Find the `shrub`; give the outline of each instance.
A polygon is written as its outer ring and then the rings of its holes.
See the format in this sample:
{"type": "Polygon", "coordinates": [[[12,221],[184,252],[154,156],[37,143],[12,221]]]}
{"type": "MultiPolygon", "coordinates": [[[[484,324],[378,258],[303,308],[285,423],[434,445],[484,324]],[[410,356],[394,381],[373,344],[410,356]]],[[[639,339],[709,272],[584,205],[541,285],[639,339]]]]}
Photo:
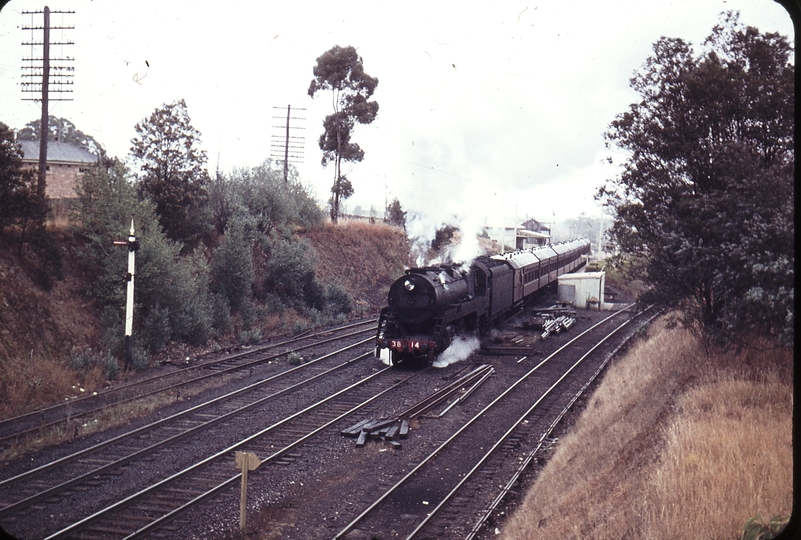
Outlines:
{"type": "Polygon", "coordinates": [[[101,368],[104,377],[108,380],[113,380],[119,375],[119,365],[117,360],[111,351],[104,350],[95,351],[91,348],[80,350],[73,347],[68,356],[68,363],[70,367],[84,376],[90,371],[96,368],[101,368]]]}
{"type": "Polygon", "coordinates": [[[272,256],[268,264],[268,269],[266,281],[266,290],[276,295],[285,303],[291,306],[301,307],[307,304],[307,293],[313,302],[317,290],[312,284],[315,278],[315,265],[313,249],[306,239],[292,242],[280,241],[272,248],[272,256]]]}
{"type": "Polygon", "coordinates": [[[246,344],[250,345],[258,343],[262,340],[263,336],[261,330],[257,328],[246,330],[242,330],[239,335],[239,342],[244,345],[246,344]]]}
{"type": "Polygon", "coordinates": [[[336,315],[349,313],[353,311],[354,305],[352,297],[344,287],[335,283],[331,283],[326,286],[325,295],[325,309],[326,313],[336,315]]]}
{"type": "Polygon", "coordinates": [[[233,323],[230,311],[230,305],[227,298],[223,295],[218,293],[212,293],[210,297],[211,301],[211,308],[212,326],[221,334],[229,333],[233,328],[233,323]]]}
{"type": "Polygon", "coordinates": [[[131,349],[131,366],[133,369],[138,371],[144,369],[149,363],[150,359],[149,355],[139,342],[139,341],[134,338],[131,349]]]}
{"type": "Polygon", "coordinates": [[[166,308],[155,307],[149,311],[141,326],[141,343],[144,349],[151,353],[157,352],[167,345],[171,334],[169,310],[166,308]]]}
{"type": "Polygon", "coordinates": [[[105,360],[103,368],[103,373],[107,380],[112,380],[116,379],[118,375],[120,370],[119,365],[116,359],[111,353],[107,351],[105,356],[105,360]]]}
{"type": "Polygon", "coordinates": [[[297,366],[305,363],[305,359],[301,355],[295,351],[290,351],[287,355],[287,359],[290,365],[297,366]]]}
{"type": "Polygon", "coordinates": [[[223,242],[214,252],[213,258],[214,272],[214,291],[227,298],[231,310],[238,313],[246,302],[251,299],[254,274],[252,263],[251,248],[252,244],[247,237],[243,219],[233,218],[229,223],[223,242]]]}
{"type": "Polygon", "coordinates": [[[191,255],[178,259],[173,269],[172,276],[173,281],[170,285],[170,317],[173,337],[184,341],[192,345],[201,345],[210,339],[214,332],[213,326],[212,299],[209,291],[210,275],[209,266],[204,256],[199,250],[191,255]]]}
{"type": "Polygon", "coordinates": [[[789,521],[789,517],[775,516],[766,524],[761,516],[758,515],[748,520],[745,526],[743,534],[739,540],[766,540],[774,538],[786,527],[789,521]]]}

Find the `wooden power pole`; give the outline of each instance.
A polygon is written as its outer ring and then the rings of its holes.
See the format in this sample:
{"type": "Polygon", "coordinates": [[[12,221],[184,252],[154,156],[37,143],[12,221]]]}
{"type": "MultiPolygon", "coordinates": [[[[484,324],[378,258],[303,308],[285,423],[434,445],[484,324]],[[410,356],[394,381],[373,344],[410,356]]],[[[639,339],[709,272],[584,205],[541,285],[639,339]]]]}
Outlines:
{"type": "MultiPolygon", "coordinates": [[[[61,62],[73,62],[74,58],[67,57],[63,55],[54,59],[51,67],[50,45],[71,45],[75,43],[62,40],[58,42],[51,42],[51,30],[71,30],[75,27],[59,26],[51,27],[50,20],[51,13],[56,14],[75,14],[71,11],[50,11],[48,5],[40,12],[32,12],[22,11],[24,15],[42,15],[42,26],[23,26],[21,30],[30,30],[32,34],[31,41],[22,43],[31,47],[31,54],[29,58],[23,58],[22,91],[28,93],[41,93],[41,105],[39,167],[38,173],[37,194],[38,198],[44,198],[46,189],[47,147],[49,136],[49,106],[51,87],[53,92],[59,93],[59,97],[52,98],[56,101],[68,101],[72,99],[60,97],[60,93],[71,93],[72,80],[74,68],[61,62]],[[33,32],[42,30],[42,42],[34,41],[33,32]],[[37,58],[34,51],[37,46],[41,46],[42,56],[37,58]]],[[[38,98],[22,98],[28,101],[36,101],[38,98]]]]}
{"type": "MultiPolygon", "coordinates": [[[[290,136],[290,129],[305,129],[304,127],[294,126],[290,126],[290,120],[305,120],[305,118],[295,117],[291,116],[291,105],[287,105],[286,110],[286,121],[285,125],[279,126],[271,126],[282,130],[282,135],[271,135],[271,157],[283,162],[284,166],[284,181],[288,182],[288,165],[290,162],[299,163],[303,161],[304,144],[305,138],[301,136],[290,136]]],[[[283,116],[273,116],[274,119],[283,119],[283,116]]],[[[296,108],[295,111],[306,111],[302,108],[296,108]]],[[[283,107],[273,107],[273,109],[283,109],[283,107]]]]}

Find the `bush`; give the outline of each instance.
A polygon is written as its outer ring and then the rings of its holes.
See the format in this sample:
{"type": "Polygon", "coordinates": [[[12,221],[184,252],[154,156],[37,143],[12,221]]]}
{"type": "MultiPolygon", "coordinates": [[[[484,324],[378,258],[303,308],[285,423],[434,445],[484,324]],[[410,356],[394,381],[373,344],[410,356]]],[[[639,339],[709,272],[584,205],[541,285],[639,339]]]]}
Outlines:
{"type": "Polygon", "coordinates": [[[171,335],[169,309],[165,308],[156,307],[151,309],[141,326],[141,343],[144,349],[151,353],[157,352],[167,345],[171,335]]]}
{"type": "Polygon", "coordinates": [[[305,240],[291,242],[280,241],[272,248],[272,256],[268,264],[266,283],[265,289],[279,297],[281,301],[291,306],[300,307],[307,305],[307,295],[313,302],[317,289],[313,284],[315,276],[314,252],[310,244],[305,240]]]}
{"type": "Polygon", "coordinates": [[[230,332],[233,328],[233,323],[230,311],[230,305],[227,298],[223,295],[218,293],[212,293],[210,297],[211,299],[211,314],[213,327],[218,333],[223,334],[230,332]]]}
{"type": "Polygon", "coordinates": [[[179,258],[175,263],[172,274],[173,281],[170,285],[170,315],[173,337],[184,341],[192,345],[200,345],[206,343],[212,336],[214,332],[214,321],[212,313],[212,299],[209,291],[210,275],[209,266],[203,254],[198,251],[187,257],[179,258]]]}
{"type": "Polygon", "coordinates": [[[261,330],[257,328],[247,330],[242,330],[239,335],[239,340],[240,344],[246,345],[250,345],[259,343],[263,338],[261,330]]]}
{"type": "Polygon", "coordinates": [[[138,371],[144,369],[149,363],[150,359],[149,355],[139,342],[138,340],[134,339],[131,349],[131,366],[133,369],[138,371]]]}
{"type": "Polygon", "coordinates": [[[113,380],[119,375],[119,365],[115,357],[111,351],[105,350],[95,351],[90,348],[82,350],[73,347],[68,356],[68,362],[71,368],[84,375],[94,368],[98,367],[102,370],[104,377],[108,380],[113,380]]]}
{"type": "Polygon", "coordinates": [[[290,351],[287,355],[287,359],[290,365],[294,366],[298,366],[307,361],[299,354],[295,351],[290,351]]]}
{"type": "Polygon", "coordinates": [[[749,520],[745,525],[743,534],[739,540],[768,540],[776,537],[787,525],[789,521],[789,517],[775,516],[766,524],[761,516],[757,515],[749,520]]]}
{"type": "Polygon", "coordinates": [[[119,365],[116,359],[108,352],[106,354],[103,370],[104,375],[107,380],[112,380],[116,379],[118,375],[120,370],[119,365]]]}
{"type": "Polygon", "coordinates": [[[353,311],[354,306],[352,297],[344,287],[335,283],[331,283],[326,286],[325,295],[325,309],[326,313],[336,315],[349,313],[353,311]]]}
{"type": "Polygon", "coordinates": [[[213,258],[214,272],[214,290],[226,298],[231,310],[235,312],[242,310],[245,304],[251,300],[254,275],[252,260],[252,243],[247,237],[244,219],[232,218],[229,223],[223,242],[214,252],[213,258]]]}
{"type": "Polygon", "coordinates": [[[283,166],[268,159],[260,165],[251,169],[236,169],[225,182],[231,185],[217,191],[225,194],[222,201],[230,213],[236,208],[242,209],[253,218],[257,231],[266,236],[271,236],[274,231],[291,230],[291,225],[309,229],[323,222],[323,213],[307,189],[297,178],[297,173],[293,168],[287,182],[283,178],[283,166]]]}

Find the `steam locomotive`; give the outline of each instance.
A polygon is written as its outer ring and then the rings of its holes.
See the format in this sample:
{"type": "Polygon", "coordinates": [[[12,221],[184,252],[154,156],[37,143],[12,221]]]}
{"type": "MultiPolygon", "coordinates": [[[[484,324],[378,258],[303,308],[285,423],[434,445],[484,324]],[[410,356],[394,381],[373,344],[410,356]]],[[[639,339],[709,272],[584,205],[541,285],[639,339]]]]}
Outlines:
{"type": "Polygon", "coordinates": [[[590,251],[590,242],[585,238],[570,241],[509,252],[502,255],[477,257],[470,265],[446,264],[406,270],[405,275],[396,280],[389,289],[387,306],[381,310],[377,330],[375,357],[380,358],[381,349],[389,349],[392,364],[410,360],[432,360],[449,346],[453,337],[459,333],[477,331],[483,336],[489,327],[520,306],[535,293],[556,280],[559,275],[572,272],[585,264],[590,251]]]}

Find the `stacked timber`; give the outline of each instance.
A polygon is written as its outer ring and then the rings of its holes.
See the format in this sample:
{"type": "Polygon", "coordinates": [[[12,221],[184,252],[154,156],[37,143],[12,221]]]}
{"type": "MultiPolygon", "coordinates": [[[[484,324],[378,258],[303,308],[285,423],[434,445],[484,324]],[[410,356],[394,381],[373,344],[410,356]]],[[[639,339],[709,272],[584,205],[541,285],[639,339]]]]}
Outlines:
{"type": "Polygon", "coordinates": [[[543,332],[540,337],[543,339],[547,338],[550,334],[554,333],[558,334],[563,330],[567,330],[576,322],[575,318],[565,315],[563,315],[546,322],[543,326],[543,332]]]}
{"type": "Polygon", "coordinates": [[[388,442],[395,449],[399,449],[403,446],[397,439],[403,439],[407,438],[409,430],[408,420],[396,418],[387,419],[373,420],[370,419],[361,421],[341,431],[340,434],[350,438],[356,438],[356,447],[362,447],[370,440],[379,440],[388,442]]]}

